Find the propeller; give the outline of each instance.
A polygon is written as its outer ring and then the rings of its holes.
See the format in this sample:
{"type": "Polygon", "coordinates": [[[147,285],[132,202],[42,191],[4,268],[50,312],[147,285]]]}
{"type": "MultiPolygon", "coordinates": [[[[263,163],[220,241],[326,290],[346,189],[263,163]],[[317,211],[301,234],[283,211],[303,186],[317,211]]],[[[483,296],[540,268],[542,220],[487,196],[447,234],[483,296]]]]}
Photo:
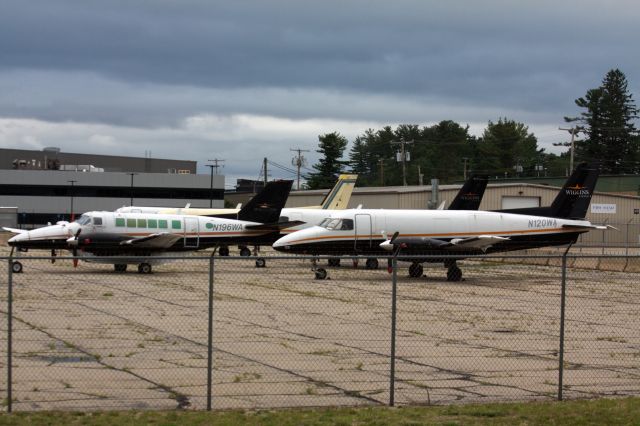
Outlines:
{"type": "Polygon", "coordinates": [[[67,244],[72,247],[73,263],[74,268],[76,268],[78,264],[78,253],[79,235],[81,234],[82,228],[79,228],[76,232],[74,236],[67,239],[67,244]]]}
{"type": "MultiPolygon", "coordinates": [[[[393,255],[396,256],[401,248],[402,246],[395,247],[395,240],[399,237],[399,233],[400,232],[396,231],[391,238],[381,243],[380,247],[388,251],[394,251],[393,255]]],[[[389,274],[393,272],[392,264],[392,260],[388,258],[388,266],[387,268],[389,274]]],[[[383,237],[385,234],[383,231],[383,237]]]]}
{"type": "Polygon", "coordinates": [[[51,263],[54,264],[56,259],[54,258],[58,255],[57,254],[55,249],[52,249],[51,252],[51,263]]]}

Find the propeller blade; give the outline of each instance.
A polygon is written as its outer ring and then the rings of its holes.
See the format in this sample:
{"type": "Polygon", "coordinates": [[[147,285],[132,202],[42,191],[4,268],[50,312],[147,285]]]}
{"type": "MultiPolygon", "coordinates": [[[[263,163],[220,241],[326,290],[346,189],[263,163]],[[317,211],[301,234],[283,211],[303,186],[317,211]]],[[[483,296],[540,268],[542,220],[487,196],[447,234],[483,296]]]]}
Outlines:
{"type": "Polygon", "coordinates": [[[396,240],[399,235],[399,231],[396,231],[393,235],[391,239],[390,238],[390,243],[393,244],[395,240],[396,240]]]}
{"type": "MultiPolygon", "coordinates": [[[[77,268],[78,264],[78,253],[76,248],[75,247],[72,251],[73,259],[73,267],[76,268],[77,268]]],[[[79,232],[78,233],[79,235],[79,232]]]]}
{"type": "Polygon", "coordinates": [[[54,264],[56,259],[55,258],[57,255],[56,251],[54,250],[56,249],[52,249],[51,252],[51,263],[54,264]]]}

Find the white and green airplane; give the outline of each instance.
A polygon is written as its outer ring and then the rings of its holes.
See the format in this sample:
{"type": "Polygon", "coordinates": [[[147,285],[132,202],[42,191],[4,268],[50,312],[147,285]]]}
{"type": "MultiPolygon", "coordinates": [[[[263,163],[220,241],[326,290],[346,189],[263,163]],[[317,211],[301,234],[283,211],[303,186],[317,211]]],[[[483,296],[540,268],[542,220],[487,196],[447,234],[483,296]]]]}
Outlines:
{"type": "MultiPolygon", "coordinates": [[[[138,264],[139,273],[151,273],[152,264],[162,263],[162,259],[156,257],[164,254],[198,250],[232,244],[255,245],[270,244],[280,236],[280,230],[299,225],[301,221],[281,221],[280,215],[294,181],[270,181],[264,189],[239,210],[235,219],[180,214],[150,213],[134,213],[95,211],[85,213],[75,222],[63,222],[29,231],[13,229],[6,229],[17,234],[7,241],[9,245],[22,251],[30,249],[52,249],[52,260],[56,249],[70,249],[75,257],[89,261],[115,264],[115,271],[125,271],[128,264],[138,264]],[[98,257],[114,257],[102,260],[98,257]]],[[[16,260],[12,267],[14,272],[22,272],[22,264],[16,260]]],[[[265,265],[264,259],[258,258],[255,266],[261,267],[265,265]]]]}
{"type": "MultiPolygon", "coordinates": [[[[334,186],[319,205],[282,209],[280,222],[299,221],[299,225],[281,229],[280,234],[284,235],[293,232],[318,224],[336,210],[342,210],[347,209],[358,175],[354,174],[341,174],[334,186]]],[[[241,208],[210,209],[206,208],[190,208],[189,206],[182,208],[128,206],[117,209],[116,212],[123,213],[173,214],[179,214],[203,216],[226,218],[236,218],[241,208]]],[[[244,256],[250,256],[252,252],[246,245],[241,243],[239,247],[239,255],[244,256]]],[[[219,254],[223,256],[229,256],[229,247],[223,244],[219,248],[219,254]]],[[[254,252],[257,256],[260,245],[254,245],[254,252]]],[[[270,241],[266,241],[266,245],[271,245],[277,238],[270,241]]]]}

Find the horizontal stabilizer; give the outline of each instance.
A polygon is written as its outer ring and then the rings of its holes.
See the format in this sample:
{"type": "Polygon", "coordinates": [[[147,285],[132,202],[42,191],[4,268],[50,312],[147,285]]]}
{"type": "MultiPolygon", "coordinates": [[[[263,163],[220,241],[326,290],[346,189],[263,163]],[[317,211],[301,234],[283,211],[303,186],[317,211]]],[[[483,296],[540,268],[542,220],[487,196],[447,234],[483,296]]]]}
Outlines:
{"type": "Polygon", "coordinates": [[[251,230],[270,230],[277,231],[293,227],[307,223],[303,221],[288,221],[286,222],[280,222],[264,224],[252,225],[248,225],[244,228],[251,230]]]}
{"type": "Polygon", "coordinates": [[[610,225],[595,225],[591,224],[587,225],[579,225],[565,224],[561,226],[564,228],[582,229],[586,230],[595,229],[602,230],[613,229],[618,230],[618,229],[610,225]]]}
{"type": "Polygon", "coordinates": [[[7,227],[3,227],[2,229],[9,232],[16,234],[21,234],[27,232],[27,230],[21,229],[11,228],[7,227]]]}
{"type": "Polygon", "coordinates": [[[146,236],[132,239],[120,242],[121,245],[129,245],[142,248],[163,249],[169,248],[178,241],[183,238],[181,237],[183,236],[169,233],[156,233],[146,236]]]}

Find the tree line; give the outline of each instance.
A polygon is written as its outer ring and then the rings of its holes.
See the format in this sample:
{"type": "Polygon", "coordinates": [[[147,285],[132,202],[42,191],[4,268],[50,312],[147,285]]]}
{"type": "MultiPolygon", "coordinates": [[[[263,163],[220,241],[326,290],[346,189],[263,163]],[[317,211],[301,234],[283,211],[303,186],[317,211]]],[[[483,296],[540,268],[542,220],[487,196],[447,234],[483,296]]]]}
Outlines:
{"type": "MultiPolygon", "coordinates": [[[[469,134],[469,126],[446,119],[429,127],[403,123],[395,128],[387,125],[381,129],[369,129],[354,139],[346,160],[344,156],[349,141],[337,131],[320,135],[318,148],[321,158],[312,166],[314,171],[305,176],[308,189],[330,188],[340,173],[350,172],[359,174],[358,186],[386,186],[403,184],[400,148],[403,142],[410,154],[405,173],[406,180],[410,186],[437,177],[442,184],[452,182],[474,173],[498,177],[563,176],[569,171],[570,147],[558,156],[538,147],[538,140],[526,124],[505,117],[489,122],[480,137],[469,134]]],[[[600,86],[587,91],[586,95],[575,100],[576,106],[581,109],[578,116],[564,118],[575,137],[575,164],[582,161],[599,161],[604,174],[640,174],[640,137],[634,123],[639,113],[628,87],[626,76],[619,69],[612,69],[605,76],[600,86]]]]}

